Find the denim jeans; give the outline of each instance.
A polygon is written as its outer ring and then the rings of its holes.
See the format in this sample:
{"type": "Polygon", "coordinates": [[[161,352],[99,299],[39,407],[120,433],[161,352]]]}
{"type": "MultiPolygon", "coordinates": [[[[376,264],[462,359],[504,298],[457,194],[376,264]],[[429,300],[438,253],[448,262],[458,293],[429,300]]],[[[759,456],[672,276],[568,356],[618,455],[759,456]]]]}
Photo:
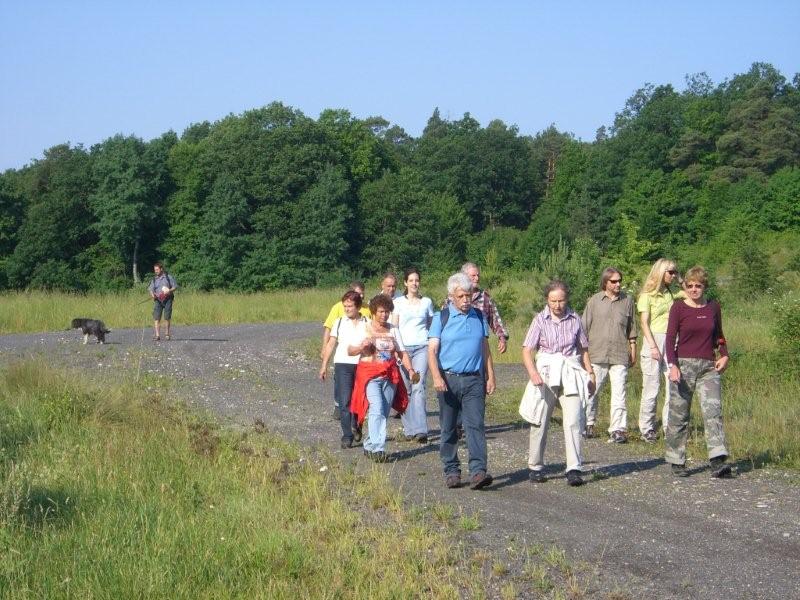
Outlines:
{"type": "Polygon", "coordinates": [[[366,394],[369,404],[367,419],[368,425],[368,437],[364,442],[363,446],[366,451],[373,452],[385,451],[387,431],[387,420],[394,397],[395,391],[395,385],[385,378],[375,378],[368,382],[366,388],[366,394]]]}
{"type": "Polygon", "coordinates": [[[407,390],[410,390],[408,407],[402,417],[404,432],[406,436],[423,435],[427,436],[428,431],[427,424],[426,399],[426,379],[428,366],[427,357],[427,345],[418,345],[416,346],[407,346],[406,351],[411,361],[414,371],[420,375],[420,381],[415,384],[411,384],[407,371],[401,366],[401,373],[407,390]]]}
{"type": "Polygon", "coordinates": [[[341,415],[340,420],[342,432],[341,440],[353,440],[352,426],[354,418],[350,411],[350,402],[355,379],[356,364],[342,363],[334,363],[334,392],[336,403],[340,408],[341,415]]]}
{"type": "Polygon", "coordinates": [[[460,474],[460,465],[457,453],[458,439],[456,428],[459,415],[463,415],[463,421],[469,457],[469,475],[473,476],[480,472],[487,472],[487,450],[484,421],[485,413],[485,381],[481,375],[459,376],[443,373],[448,388],[447,392],[437,392],[439,402],[441,438],[440,447],[440,456],[445,476],[453,474],[460,474]]]}

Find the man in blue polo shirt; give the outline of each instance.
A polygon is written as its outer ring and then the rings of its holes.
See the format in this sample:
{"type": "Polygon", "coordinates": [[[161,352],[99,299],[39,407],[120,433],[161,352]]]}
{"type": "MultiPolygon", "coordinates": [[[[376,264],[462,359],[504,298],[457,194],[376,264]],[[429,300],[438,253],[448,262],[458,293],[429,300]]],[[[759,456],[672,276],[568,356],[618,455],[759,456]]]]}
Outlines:
{"type": "Polygon", "coordinates": [[[446,487],[457,488],[461,483],[460,465],[457,453],[458,437],[456,426],[461,412],[466,436],[469,460],[470,487],[475,490],[487,487],[493,480],[487,469],[487,451],[484,422],[485,414],[485,396],[495,390],[495,379],[492,361],[488,346],[489,327],[483,314],[471,306],[472,282],[466,274],[458,273],[449,277],[447,286],[450,302],[438,313],[434,315],[429,331],[428,357],[430,370],[439,401],[441,438],[440,455],[443,464],[446,487]],[[448,311],[443,325],[442,313],[448,311]]]}

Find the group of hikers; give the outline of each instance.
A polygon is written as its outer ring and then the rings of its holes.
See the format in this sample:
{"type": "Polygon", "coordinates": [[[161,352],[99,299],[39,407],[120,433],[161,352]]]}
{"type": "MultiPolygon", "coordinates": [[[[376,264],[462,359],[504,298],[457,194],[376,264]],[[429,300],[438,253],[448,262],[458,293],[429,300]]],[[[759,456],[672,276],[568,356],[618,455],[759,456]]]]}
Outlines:
{"type": "MultiPolygon", "coordinates": [[[[640,361],[643,380],[638,424],[642,441],[654,444],[658,438],[656,405],[662,376],[665,381],[665,400],[662,418],[667,460],[675,476],[686,477],[686,449],[691,402],[695,391],[699,394],[712,477],[723,478],[732,475],[722,424],[720,376],[729,361],[718,302],[705,298],[709,275],[702,266],[693,267],[681,278],[674,261],[660,258],[652,267],[636,303],[622,288],[622,272],[610,266],[602,271],[599,292],[589,298],[582,316],[569,308],[570,289],[564,281],[552,280],[544,289],[545,308],[534,316],[523,341],[523,363],[530,378],[519,411],[531,423],[528,464],[531,483],[546,482],[544,455],[550,418],[556,406],[561,407],[566,453],[566,481],[571,486],[582,485],[582,440],[599,436],[596,426],[598,396],[607,380],[611,389],[609,442],[628,442],[626,383],[629,369],[640,361]],[[640,329],[643,337],[641,352],[636,349],[640,329]]],[[[458,451],[459,437],[465,437],[468,455],[468,485],[473,489],[485,488],[494,481],[488,469],[485,427],[485,400],[496,388],[494,365],[488,343],[490,329],[497,337],[497,352],[505,353],[509,336],[494,300],[480,286],[480,268],[470,261],[447,280],[447,298],[436,311],[430,298],[420,295],[420,272],[415,267],[404,270],[404,293],[397,293],[397,277],[389,272],[384,275],[379,292],[364,305],[365,285],[355,280],[324,321],[319,378],[326,379],[332,358],[335,408],[334,417],[341,425],[341,448],[346,449],[363,440],[364,455],[377,462],[386,462],[387,423],[394,410],[401,417],[405,439],[427,445],[426,379],[429,371],[439,403],[439,450],[446,487],[455,489],[463,484],[458,451]]]]}

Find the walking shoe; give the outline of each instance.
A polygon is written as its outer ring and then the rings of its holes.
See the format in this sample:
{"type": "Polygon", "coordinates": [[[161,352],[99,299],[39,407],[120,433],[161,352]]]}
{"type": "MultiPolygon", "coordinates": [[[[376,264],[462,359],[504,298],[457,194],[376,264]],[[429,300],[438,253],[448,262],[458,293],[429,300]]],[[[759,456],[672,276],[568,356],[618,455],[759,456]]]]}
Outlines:
{"type": "Polygon", "coordinates": [[[610,441],[614,443],[623,444],[627,442],[627,433],[622,430],[617,430],[611,433],[610,441]]]}
{"type": "Polygon", "coordinates": [[[715,478],[728,478],[732,477],[732,469],[730,465],[725,462],[727,456],[721,456],[710,459],[712,471],[711,472],[711,476],[715,478]]]}
{"type": "Polygon", "coordinates": [[[445,480],[445,484],[447,488],[454,489],[460,487],[461,483],[461,477],[459,473],[453,473],[455,474],[450,474],[446,476],[445,480]]]}
{"type": "Polygon", "coordinates": [[[580,486],[584,484],[584,480],[581,476],[581,472],[577,470],[571,470],[566,472],[566,479],[569,486],[574,487],[580,486]]]}
{"type": "Polygon", "coordinates": [[[688,477],[689,473],[686,468],[684,464],[672,464],[671,466],[672,474],[677,477],[688,477]]]}
{"type": "Polygon", "coordinates": [[[649,444],[654,444],[658,441],[658,436],[655,430],[650,430],[642,435],[642,440],[649,444]]]}
{"type": "Polygon", "coordinates": [[[424,444],[423,445],[428,443],[428,439],[427,435],[423,434],[418,434],[414,436],[415,441],[420,444],[424,444]]]}
{"type": "Polygon", "coordinates": [[[340,408],[337,404],[333,410],[332,419],[335,421],[340,421],[341,417],[341,412],[340,408]]]}
{"type": "Polygon", "coordinates": [[[597,432],[596,434],[595,428],[593,424],[590,424],[586,426],[585,434],[585,438],[588,439],[592,439],[597,437],[597,432]]]}
{"type": "Polygon", "coordinates": [[[481,471],[475,474],[472,478],[470,484],[470,489],[476,490],[484,488],[490,485],[493,481],[492,476],[486,472],[481,471]]]}
{"type": "Polygon", "coordinates": [[[529,479],[531,483],[543,483],[547,481],[547,477],[542,471],[536,470],[531,470],[529,473],[529,479]]]}
{"type": "Polygon", "coordinates": [[[353,441],[356,443],[360,442],[362,439],[362,426],[360,425],[354,425],[352,428],[353,437],[353,441]]]}
{"type": "Polygon", "coordinates": [[[383,463],[388,462],[388,457],[385,451],[377,451],[371,453],[371,458],[374,462],[379,463],[383,463]]]}
{"type": "Polygon", "coordinates": [[[340,443],[340,447],[343,449],[347,449],[352,448],[352,439],[348,438],[343,438],[340,443]]]}

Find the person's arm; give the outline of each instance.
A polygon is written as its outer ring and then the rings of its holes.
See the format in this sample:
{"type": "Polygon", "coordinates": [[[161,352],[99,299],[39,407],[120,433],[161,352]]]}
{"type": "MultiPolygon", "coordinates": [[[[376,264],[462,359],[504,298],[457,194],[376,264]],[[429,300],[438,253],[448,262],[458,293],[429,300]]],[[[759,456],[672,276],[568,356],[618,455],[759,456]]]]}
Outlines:
{"type": "Polygon", "coordinates": [[[650,328],[650,311],[645,311],[640,313],[640,322],[644,343],[648,344],[650,357],[654,360],[661,362],[662,356],[654,337],[650,328]]]}
{"type": "Polygon", "coordinates": [[[491,395],[496,390],[496,384],[495,375],[492,356],[488,344],[488,338],[483,338],[482,347],[482,351],[484,367],[484,371],[486,374],[486,391],[487,395],[491,395]]]}
{"type": "Polygon", "coordinates": [[[537,386],[542,385],[544,382],[535,364],[534,348],[525,346],[522,353],[523,363],[529,376],[530,382],[537,386]]]}
{"type": "Polygon", "coordinates": [[[439,368],[438,357],[440,346],[440,340],[437,338],[429,338],[428,349],[428,367],[434,383],[434,387],[437,391],[444,392],[448,389],[445,381],[439,368]]]}
{"type": "Polygon", "coordinates": [[[172,283],[168,291],[168,293],[172,294],[178,288],[177,284],[175,280],[172,276],[168,275],[168,283],[172,283]]]}
{"type": "Polygon", "coordinates": [[[590,380],[589,379],[588,390],[590,395],[595,393],[596,385],[596,376],[593,370],[590,359],[589,355],[588,348],[581,348],[580,350],[584,368],[589,374],[590,380]]]}
{"type": "Polygon", "coordinates": [[[333,354],[337,342],[337,338],[330,336],[326,344],[323,348],[322,355],[322,360],[321,367],[319,373],[319,379],[324,380],[326,376],[328,367],[328,363],[332,354],[333,354]]]}
{"type": "Polygon", "coordinates": [[[715,370],[720,373],[724,371],[727,367],[729,359],[727,344],[722,328],[721,308],[718,302],[716,303],[715,312],[715,331],[716,337],[715,342],[720,355],[715,362],[715,370]]]}
{"type": "Polygon", "coordinates": [[[681,375],[679,367],[677,363],[676,342],[679,334],[679,305],[676,301],[670,308],[665,345],[665,351],[667,363],[669,367],[669,380],[676,383],[681,380],[681,375]]]}
{"type": "Polygon", "coordinates": [[[492,331],[498,336],[498,350],[501,354],[505,352],[507,348],[507,342],[509,338],[509,334],[504,325],[497,306],[493,299],[484,291],[485,301],[484,306],[488,306],[486,313],[487,322],[492,331]]]}
{"type": "Polygon", "coordinates": [[[323,332],[322,343],[320,353],[320,357],[323,358],[330,338],[330,328],[324,325],[323,332]]]}
{"type": "Polygon", "coordinates": [[[638,329],[635,316],[636,308],[632,298],[628,297],[628,327],[629,329],[628,334],[630,357],[630,365],[631,369],[636,364],[637,352],[637,345],[638,329]]]}

